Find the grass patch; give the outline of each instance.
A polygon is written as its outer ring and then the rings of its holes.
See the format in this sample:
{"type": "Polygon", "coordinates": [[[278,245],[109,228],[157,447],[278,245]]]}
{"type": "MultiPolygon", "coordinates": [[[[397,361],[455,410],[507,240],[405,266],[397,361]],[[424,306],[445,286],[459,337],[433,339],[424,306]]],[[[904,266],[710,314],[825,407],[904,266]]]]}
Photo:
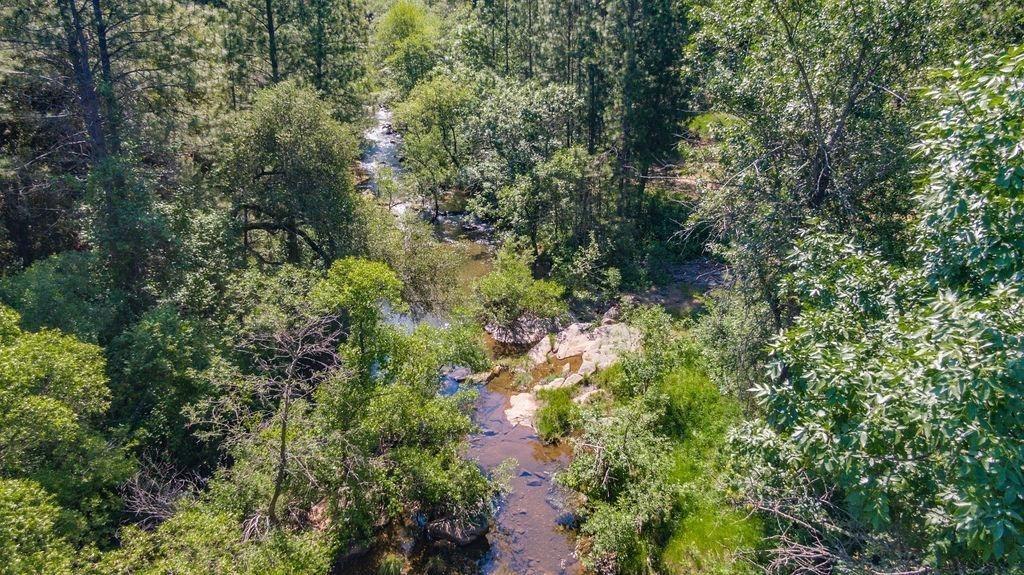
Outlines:
{"type": "Polygon", "coordinates": [[[705,446],[722,442],[729,427],[740,419],[741,411],[738,403],[722,395],[716,386],[703,371],[695,367],[686,366],[677,368],[665,375],[659,384],[659,391],[667,397],[666,414],[666,433],[682,440],[705,446]]]}
{"type": "Polygon", "coordinates": [[[751,566],[740,559],[740,553],[755,550],[763,535],[761,522],[741,512],[728,503],[715,479],[725,472],[728,456],[725,446],[727,430],[741,417],[741,409],[737,401],[723,395],[703,371],[694,366],[682,366],[666,374],[659,384],[659,390],[667,399],[665,415],[665,432],[671,436],[674,444],[672,467],[668,481],[684,487],[679,516],[671,528],[661,558],[667,572],[680,574],[729,575],[753,573],[751,566]]]}
{"type": "Polygon", "coordinates": [[[623,373],[623,367],[621,362],[616,362],[610,366],[591,375],[590,380],[600,388],[610,391],[614,383],[622,377],[623,373]]]}
{"type": "Polygon", "coordinates": [[[543,441],[550,443],[558,440],[570,434],[576,426],[579,420],[579,408],[573,401],[573,387],[565,387],[557,389],[541,390],[537,395],[544,403],[538,411],[536,417],[536,424],[538,435],[543,441]]]}
{"type": "Polygon", "coordinates": [[[402,575],[405,569],[405,561],[404,557],[396,553],[390,552],[382,556],[379,562],[377,570],[377,575],[402,575]]]}
{"type": "Polygon", "coordinates": [[[722,502],[716,502],[697,509],[681,518],[676,525],[662,553],[662,562],[669,573],[721,575],[744,575],[755,572],[753,567],[740,559],[739,552],[755,550],[762,537],[762,525],[756,517],[749,517],[722,502]]]}

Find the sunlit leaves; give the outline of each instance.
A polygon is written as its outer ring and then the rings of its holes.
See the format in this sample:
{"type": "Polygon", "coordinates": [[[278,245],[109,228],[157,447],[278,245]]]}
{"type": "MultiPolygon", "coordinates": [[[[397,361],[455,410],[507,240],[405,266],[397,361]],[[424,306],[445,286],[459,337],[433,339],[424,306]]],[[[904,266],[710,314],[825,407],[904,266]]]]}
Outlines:
{"type": "Polygon", "coordinates": [[[1005,56],[976,59],[967,67],[950,72],[944,85],[932,95],[949,108],[925,126],[927,138],[921,148],[931,163],[918,202],[923,267],[894,264],[846,237],[816,229],[801,236],[791,260],[796,270],[785,286],[801,305],[801,313],[774,344],[774,376],[755,390],[766,417],[736,436],[739,443],[769,459],[780,453],[792,454],[780,467],[804,473],[836,487],[852,517],[878,530],[899,529],[922,533],[929,552],[940,558],[965,557],[1019,561],[1024,555],[1024,371],[1024,299],[1018,283],[1024,268],[1019,184],[1013,178],[1021,162],[1017,148],[1024,132],[1024,57],[1016,49],[1005,56]]]}
{"type": "Polygon", "coordinates": [[[924,126],[926,139],[919,146],[921,152],[935,158],[927,174],[927,180],[918,198],[926,215],[922,223],[926,268],[937,284],[981,290],[999,282],[1024,282],[1024,275],[1020,263],[1024,258],[1024,49],[1017,48],[1001,56],[989,55],[973,60],[947,72],[942,86],[929,93],[944,108],[935,119],[924,126]]]}

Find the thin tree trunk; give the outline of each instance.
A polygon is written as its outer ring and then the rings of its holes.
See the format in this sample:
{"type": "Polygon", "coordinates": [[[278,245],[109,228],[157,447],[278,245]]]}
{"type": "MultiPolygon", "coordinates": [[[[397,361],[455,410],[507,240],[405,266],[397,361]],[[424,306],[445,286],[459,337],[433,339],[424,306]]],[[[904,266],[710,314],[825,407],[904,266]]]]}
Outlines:
{"type": "Polygon", "coordinates": [[[64,24],[69,58],[72,64],[74,79],[86,129],[89,138],[91,159],[94,165],[103,163],[107,159],[108,151],[95,83],[88,57],[88,47],[79,10],[74,0],[59,0],[59,6],[64,24]]]}
{"type": "Polygon", "coordinates": [[[282,417],[277,470],[272,497],[269,505],[268,514],[271,524],[277,524],[277,503],[283,489],[283,485],[286,475],[287,451],[287,439],[288,421],[290,406],[290,385],[285,390],[283,401],[282,417]]]}
{"type": "Polygon", "coordinates": [[[105,101],[106,123],[109,149],[112,154],[117,155],[120,150],[119,112],[114,91],[114,83],[111,68],[111,60],[108,47],[107,29],[100,0],[92,0],[92,6],[103,82],[100,90],[105,101]]]}
{"type": "Polygon", "coordinates": [[[268,37],[268,48],[271,67],[271,81],[276,84],[280,80],[275,26],[273,4],[273,0],[265,0],[266,26],[268,37]]]}

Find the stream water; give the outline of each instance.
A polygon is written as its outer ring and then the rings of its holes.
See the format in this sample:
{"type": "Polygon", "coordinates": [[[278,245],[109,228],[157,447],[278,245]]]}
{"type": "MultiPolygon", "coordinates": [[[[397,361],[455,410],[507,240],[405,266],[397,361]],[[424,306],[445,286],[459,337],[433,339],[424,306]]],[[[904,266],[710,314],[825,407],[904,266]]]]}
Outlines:
{"type": "MultiPolygon", "coordinates": [[[[506,371],[479,389],[473,418],[480,432],[470,437],[466,457],[475,461],[487,472],[509,459],[517,461],[510,482],[511,491],[498,502],[494,520],[485,539],[465,548],[440,548],[421,542],[408,551],[413,573],[423,573],[428,565],[435,571],[440,560],[444,572],[472,575],[574,575],[583,571],[574,556],[574,543],[563,525],[572,520],[563,495],[553,481],[553,475],[567,464],[571,453],[566,445],[551,446],[541,442],[531,427],[511,424],[505,416],[512,395],[519,392],[510,373],[506,371]]],[[[378,176],[387,168],[395,177],[401,174],[401,136],[392,129],[390,111],[381,107],[376,114],[376,123],[365,135],[367,146],[360,167],[365,179],[359,187],[378,193],[378,176]]],[[[463,213],[442,217],[437,227],[438,236],[457,245],[470,254],[457,279],[466,285],[489,271],[492,254],[488,244],[487,229],[463,213]]],[[[397,217],[419,205],[408,198],[378,198],[386,202],[397,217]]],[[[534,383],[563,365],[542,365],[532,372],[534,383]]],[[[368,563],[358,568],[344,569],[344,573],[361,573],[373,567],[368,563]]],[[[449,393],[457,388],[453,381],[444,387],[449,393]]],[[[438,322],[437,317],[411,320],[438,322]]]]}

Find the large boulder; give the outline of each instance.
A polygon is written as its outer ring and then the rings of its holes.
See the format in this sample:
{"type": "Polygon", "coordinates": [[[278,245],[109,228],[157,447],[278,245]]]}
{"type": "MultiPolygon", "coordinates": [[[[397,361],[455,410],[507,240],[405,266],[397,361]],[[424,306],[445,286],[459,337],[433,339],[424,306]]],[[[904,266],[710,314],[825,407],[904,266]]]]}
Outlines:
{"type": "Polygon", "coordinates": [[[599,369],[606,367],[615,361],[624,352],[636,350],[640,346],[641,335],[639,331],[621,323],[604,324],[589,330],[587,324],[573,324],[557,335],[553,351],[557,359],[564,359],[575,356],[582,355],[584,362],[593,361],[599,369]]]}
{"type": "Polygon", "coordinates": [[[537,342],[547,335],[550,321],[530,316],[524,316],[515,321],[511,326],[502,326],[494,324],[485,325],[485,330],[490,334],[496,342],[507,345],[522,346],[533,344],[537,342]]]}
{"type": "Polygon", "coordinates": [[[584,380],[584,376],[577,373],[572,373],[565,377],[561,378],[557,378],[545,384],[539,385],[535,387],[535,391],[557,389],[565,387],[572,387],[580,383],[584,380]]]}
{"type": "Polygon", "coordinates": [[[527,355],[532,365],[539,365],[546,362],[553,349],[552,337],[544,337],[534,345],[530,350],[527,355]]]}

